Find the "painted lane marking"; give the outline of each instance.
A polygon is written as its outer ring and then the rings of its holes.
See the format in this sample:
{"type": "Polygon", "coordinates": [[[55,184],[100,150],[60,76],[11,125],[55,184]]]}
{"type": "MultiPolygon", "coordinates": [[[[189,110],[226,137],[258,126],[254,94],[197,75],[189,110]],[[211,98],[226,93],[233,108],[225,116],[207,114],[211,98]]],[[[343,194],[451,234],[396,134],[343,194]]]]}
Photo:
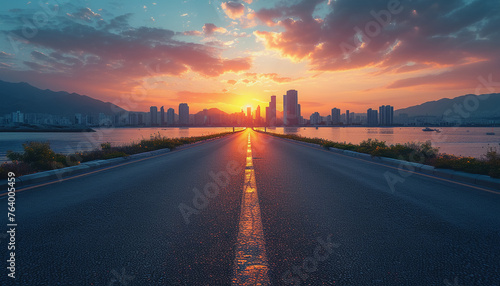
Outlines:
{"type": "Polygon", "coordinates": [[[234,276],[232,281],[232,285],[270,285],[268,273],[269,269],[265,246],[265,242],[261,216],[252,157],[250,134],[248,136],[248,143],[245,173],[245,182],[243,192],[239,225],[239,230],[236,248],[236,255],[234,263],[234,276]]]}

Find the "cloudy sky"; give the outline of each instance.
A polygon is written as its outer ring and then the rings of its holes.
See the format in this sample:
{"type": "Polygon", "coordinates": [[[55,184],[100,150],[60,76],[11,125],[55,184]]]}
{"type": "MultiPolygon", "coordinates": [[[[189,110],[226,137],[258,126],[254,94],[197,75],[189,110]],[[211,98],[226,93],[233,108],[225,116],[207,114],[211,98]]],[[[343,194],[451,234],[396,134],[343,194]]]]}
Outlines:
{"type": "Polygon", "coordinates": [[[478,77],[500,79],[500,0],[300,0],[280,1],[260,0],[222,1],[218,0],[86,1],[49,0],[45,2],[31,1],[4,1],[0,10],[0,80],[15,82],[24,81],[40,88],[75,92],[118,104],[127,110],[146,111],[152,105],[175,107],[180,102],[188,102],[194,112],[207,107],[216,107],[228,112],[235,112],[246,106],[266,106],[270,95],[278,95],[278,104],[287,89],[297,89],[304,116],[316,111],[326,115],[333,106],[358,112],[384,104],[392,104],[398,109],[431,100],[474,93],[479,83],[478,77]]]}

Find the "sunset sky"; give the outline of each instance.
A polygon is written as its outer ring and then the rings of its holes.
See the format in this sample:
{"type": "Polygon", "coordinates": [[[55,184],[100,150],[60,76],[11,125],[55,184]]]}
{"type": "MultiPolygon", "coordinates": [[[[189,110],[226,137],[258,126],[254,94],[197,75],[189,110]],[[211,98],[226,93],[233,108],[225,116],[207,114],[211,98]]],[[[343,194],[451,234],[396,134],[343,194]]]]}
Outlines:
{"type": "Polygon", "coordinates": [[[453,97],[475,92],[479,76],[500,78],[500,0],[444,0],[438,1],[416,0],[312,0],[278,1],[249,0],[235,1],[206,0],[164,1],[50,1],[42,3],[37,1],[3,1],[0,11],[0,79],[13,82],[27,82],[39,88],[80,93],[105,101],[110,101],[128,110],[147,111],[153,105],[177,108],[179,102],[188,102],[193,113],[205,108],[216,107],[227,112],[235,112],[248,105],[265,107],[271,95],[277,95],[280,110],[283,94],[289,89],[297,89],[304,117],[316,111],[327,115],[333,107],[359,112],[384,104],[392,104],[397,109],[445,97],[453,97]]]}

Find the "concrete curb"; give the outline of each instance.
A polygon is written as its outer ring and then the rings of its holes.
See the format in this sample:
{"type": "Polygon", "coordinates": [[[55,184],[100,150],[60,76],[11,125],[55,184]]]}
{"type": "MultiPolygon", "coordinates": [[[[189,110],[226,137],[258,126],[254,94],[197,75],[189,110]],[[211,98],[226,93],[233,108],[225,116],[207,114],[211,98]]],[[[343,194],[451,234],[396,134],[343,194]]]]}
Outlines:
{"type": "MultiPolygon", "coordinates": [[[[93,170],[130,161],[151,157],[167,153],[171,151],[170,149],[167,148],[158,150],[130,155],[126,157],[121,157],[112,159],[91,161],[75,166],[41,172],[23,176],[16,177],[15,186],[17,188],[38,183],[46,182],[54,180],[62,179],[69,176],[84,173],[93,170]]],[[[182,150],[183,147],[193,146],[205,143],[225,137],[226,136],[222,136],[179,146],[176,150],[182,150]]],[[[6,192],[9,188],[7,180],[0,180],[0,193],[6,192]]],[[[243,130],[232,133],[237,134],[243,130]]]]}
{"type": "Polygon", "coordinates": [[[398,167],[404,170],[413,171],[436,176],[448,179],[452,179],[458,181],[466,183],[471,183],[500,190],[500,179],[492,178],[489,176],[469,173],[447,169],[439,169],[432,166],[423,164],[390,158],[382,157],[374,157],[368,154],[361,153],[334,148],[330,146],[329,150],[334,152],[353,157],[361,158],[379,162],[398,167]]]}
{"type": "MultiPolygon", "coordinates": [[[[125,157],[121,157],[112,159],[91,161],[75,166],[52,170],[16,177],[15,185],[16,189],[22,187],[33,184],[46,182],[54,180],[59,180],[71,176],[87,172],[93,170],[130,161],[151,157],[167,153],[171,151],[169,148],[136,154],[125,157]]],[[[0,194],[8,190],[8,181],[3,179],[0,183],[0,194]]]]}
{"type": "MultiPolygon", "coordinates": [[[[492,178],[489,176],[468,173],[446,169],[439,169],[432,166],[423,164],[390,158],[382,157],[375,157],[368,154],[362,153],[330,147],[329,150],[335,153],[357,158],[365,160],[369,160],[397,167],[403,170],[407,170],[435,176],[447,179],[452,179],[459,182],[476,184],[477,185],[500,190],[500,179],[492,178]]],[[[273,136],[280,139],[289,140],[296,143],[301,143],[304,145],[313,145],[316,147],[323,148],[321,145],[284,138],[273,136]]],[[[271,136],[270,134],[266,134],[271,136]]]]}

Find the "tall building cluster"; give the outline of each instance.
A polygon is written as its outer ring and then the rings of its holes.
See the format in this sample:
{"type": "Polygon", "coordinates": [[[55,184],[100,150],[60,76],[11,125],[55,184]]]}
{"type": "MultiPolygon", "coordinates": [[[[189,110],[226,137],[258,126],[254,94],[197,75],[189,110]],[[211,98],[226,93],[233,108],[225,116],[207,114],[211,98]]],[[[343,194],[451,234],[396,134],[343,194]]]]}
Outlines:
{"type": "Polygon", "coordinates": [[[346,110],[345,113],[342,113],[340,108],[335,108],[337,107],[331,109],[331,115],[324,117],[321,116],[316,112],[312,114],[309,123],[311,125],[322,125],[345,126],[353,125],[380,126],[394,126],[394,107],[389,105],[384,105],[379,107],[379,110],[368,109],[366,115],[352,112],[350,110],[346,110]]]}
{"type": "Polygon", "coordinates": [[[331,109],[331,114],[322,117],[318,112],[313,112],[307,120],[302,117],[297,90],[292,89],[283,94],[282,111],[277,110],[277,95],[270,96],[270,100],[263,113],[259,104],[253,111],[251,106],[230,115],[215,108],[203,110],[195,114],[190,114],[190,108],[188,103],[180,103],[177,111],[171,108],[151,106],[148,112],[123,112],[111,115],[101,113],[88,115],[78,113],[73,117],[62,117],[40,114],[26,114],[20,111],[0,117],[0,124],[44,124],[95,126],[214,126],[284,126],[321,125],[344,126],[356,125],[375,126],[392,126],[394,122],[394,107],[390,105],[383,105],[376,109],[368,109],[366,114],[354,113],[347,109],[343,114],[341,109],[336,107],[331,109]]]}

